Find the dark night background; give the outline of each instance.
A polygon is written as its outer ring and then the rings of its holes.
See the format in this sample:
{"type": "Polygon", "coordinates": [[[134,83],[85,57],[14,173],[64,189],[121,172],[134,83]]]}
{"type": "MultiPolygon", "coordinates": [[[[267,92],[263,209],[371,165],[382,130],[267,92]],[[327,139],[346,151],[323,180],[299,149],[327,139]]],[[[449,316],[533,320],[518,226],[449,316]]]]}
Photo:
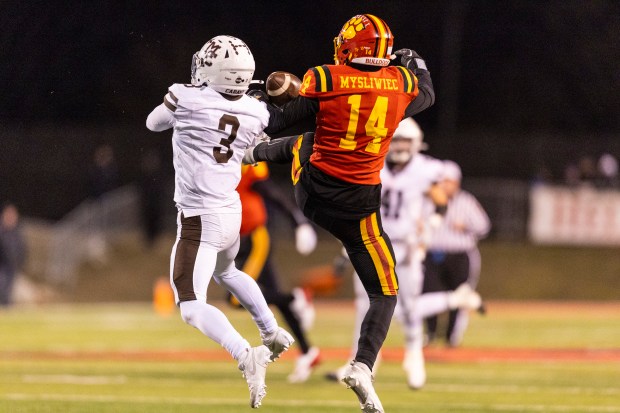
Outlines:
{"type": "MultiPolygon", "coordinates": [[[[358,13],[373,13],[384,19],[395,34],[395,49],[409,47],[418,51],[426,60],[433,77],[437,98],[436,104],[417,118],[425,131],[430,155],[459,161],[466,176],[530,179],[541,166],[549,169],[553,179],[561,180],[563,165],[586,153],[596,156],[605,150],[620,158],[620,1],[589,1],[387,1],[375,2],[322,0],[303,2],[251,1],[154,2],[82,2],[0,2],[0,116],[2,149],[0,157],[0,198],[14,200],[26,215],[58,219],[87,196],[85,177],[96,145],[109,142],[115,150],[123,183],[138,180],[140,155],[151,148],[161,151],[171,174],[170,132],[152,133],[143,126],[147,115],[160,102],[170,84],[189,81],[191,56],[212,36],[227,33],[245,40],[256,59],[255,79],[263,79],[274,70],[287,70],[301,77],[308,67],[332,62],[333,38],[348,19],[358,13]]],[[[161,195],[172,201],[172,192],[161,195]]]]}

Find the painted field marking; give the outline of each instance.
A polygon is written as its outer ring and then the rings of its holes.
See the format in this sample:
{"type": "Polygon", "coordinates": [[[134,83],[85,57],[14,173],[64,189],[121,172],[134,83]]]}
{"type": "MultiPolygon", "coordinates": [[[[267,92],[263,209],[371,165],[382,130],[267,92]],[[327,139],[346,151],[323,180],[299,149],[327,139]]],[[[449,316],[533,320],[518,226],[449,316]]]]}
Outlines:
{"type": "Polygon", "coordinates": [[[49,375],[36,375],[30,374],[22,376],[22,381],[26,383],[66,384],[87,385],[121,384],[125,384],[127,381],[127,377],[122,375],[116,376],[88,376],[63,374],[49,375]]]}
{"type": "MultiPolygon", "coordinates": [[[[15,401],[51,401],[74,402],[98,402],[102,403],[121,402],[159,404],[165,403],[170,404],[190,404],[195,405],[208,404],[213,405],[217,404],[224,405],[247,405],[247,401],[238,399],[192,398],[170,398],[139,396],[123,397],[109,395],[43,394],[9,393],[0,398],[15,401]]],[[[562,405],[520,404],[499,404],[447,403],[431,403],[430,406],[437,407],[442,407],[446,409],[455,408],[463,410],[479,411],[483,409],[487,410],[525,412],[560,412],[579,411],[585,413],[620,413],[620,406],[597,406],[562,405]]],[[[291,400],[269,400],[266,404],[281,407],[318,406],[335,407],[344,407],[352,405],[350,400],[335,401],[291,400]]],[[[406,408],[411,407],[411,403],[385,403],[393,408],[406,408]]]]}

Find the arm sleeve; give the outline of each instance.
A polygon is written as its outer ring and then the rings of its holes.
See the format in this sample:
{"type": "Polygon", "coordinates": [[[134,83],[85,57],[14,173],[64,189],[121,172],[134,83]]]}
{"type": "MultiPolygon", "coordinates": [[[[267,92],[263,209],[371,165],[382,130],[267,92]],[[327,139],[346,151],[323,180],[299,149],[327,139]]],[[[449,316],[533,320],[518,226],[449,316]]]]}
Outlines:
{"type": "Polygon", "coordinates": [[[267,108],[270,114],[269,123],[264,132],[268,134],[274,134],[287,128],[302,120],[313,116],[318,112],[319,108],[318,100],[301,96],[298,97],[285,104],[280,108],[268,104],[267,108]]]}
{"type": "Polygon", "coordinates": [[[156,107],[148,116],[146,121],[146,125],[149,130],[157,132],[166,130],[174,127],[175,119],[172,111],[166,107],[164,103],[156,107]]]}
{"type": "Polygon", "coordinates": [[[489,232],[491,228],[490,220],[487,214],[483,208],[473,195],[469,195],[466,204],[468,211],[466,215],[466,224],[467,230],[475,235],[479,239],[484,238],[489,232]]]}
{"type": "Polygon", "coordinates": [[[274,139],[268,142],[259,143],[253,150],[253,158],[254,162],[264,161],[278,163],[287,163],[293,161],[293,153],[292,149],[299,136],[288,136],[290,137],[285,137],[274,139]]]}
{"type": "Polygon", "coordinates": [[[252,185],[252,189],[259,193],[264,198],[270,201],[278,208],[292,221],[296,227],[308,221],[293,201],[275,184],[271,180],[267,179],[254,182],[252,185]]]}
{"type": "Polygon", "coordinates": [[[435,100],[435,95],[432,80],[429,71],[422,69],[416,69],[415,74],[418,79],[418,86],[419,94],[408,106],[405,111],[405,117],[409,117],[414,115],[433,105],[435,100]]]}

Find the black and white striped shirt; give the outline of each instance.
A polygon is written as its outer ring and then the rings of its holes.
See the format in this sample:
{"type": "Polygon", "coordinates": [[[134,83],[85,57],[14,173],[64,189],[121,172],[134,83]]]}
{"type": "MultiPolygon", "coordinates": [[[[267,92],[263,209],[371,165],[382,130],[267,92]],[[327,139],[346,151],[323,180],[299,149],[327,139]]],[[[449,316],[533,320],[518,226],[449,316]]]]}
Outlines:
{"type": "Polygon", "coordinates": [[[485,237],[489,232],[491,228],[491,224],[487,214],[474,196],[470,193],[461,189],[454,194],[450,199],[447,206],[447,213],[440,227],[435,230],[431,237],[429,250],[449,252],[464,252],[476,248],[478,240],[485,237]]]}

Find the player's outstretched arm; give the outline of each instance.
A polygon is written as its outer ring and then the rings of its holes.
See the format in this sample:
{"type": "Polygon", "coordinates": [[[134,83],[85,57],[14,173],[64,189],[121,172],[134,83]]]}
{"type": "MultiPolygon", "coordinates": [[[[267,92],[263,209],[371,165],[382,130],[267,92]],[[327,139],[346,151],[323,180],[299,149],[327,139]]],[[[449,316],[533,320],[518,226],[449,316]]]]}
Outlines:
{"type": "Polygon", "coordinates": [[[411,70],[416,76],[418,80],[418,87],[419,93],[415,100],[410,103],[405,112],[405,116],[409,117],[414,115],[433,105],[435,100],[435,96],[434,89],[431,77],[424,60],[420,57],[418,53],[410,49],[401,49],[393,53],[396,55],[401,57],[401,64],[411,70]]]}
{"type": "Polygon", "coordinates": [[[146,121],[146,125],[149,130],[157,132],[169,129],[173,127],[175,122],[174,116],[170,110],[163,104],[161,104],[154,109],[148,116],[146,121]]]}
{"type": "Polygon", "coordinates": [[[285,104],[281,108],[277,108],[274,106],[268,107],[270,117],[268,127],[264,130],[268,134],[275,134],[293,125],[302,120],[314,117],[319,109],[319,105],[316,99],[307,98],[303,96],[299,96],[285,104]]]}
{"type": "Polygon", "coordinates": [[[245,164],[252,164],[263,161],[278,163],[284,163],[291,162],[293,158],[293,153],[292,148],[299,136],[298,135],[274,139],[267,142],[262,142],[255,146],[247,149],[244,155],[243,162],[245,164]]]}

